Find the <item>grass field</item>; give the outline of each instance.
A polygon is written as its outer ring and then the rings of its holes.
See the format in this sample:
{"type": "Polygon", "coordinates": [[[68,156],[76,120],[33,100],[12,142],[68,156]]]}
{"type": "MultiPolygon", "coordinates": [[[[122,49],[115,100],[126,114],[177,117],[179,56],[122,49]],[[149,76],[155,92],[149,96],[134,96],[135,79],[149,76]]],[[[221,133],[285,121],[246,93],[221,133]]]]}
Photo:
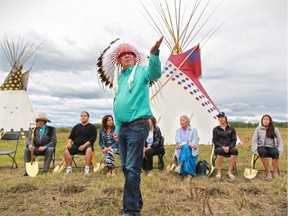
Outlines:
{"type": "MultiPolygon", "coordinates": [[[[265,175],[264,171],[259,171],[256,178],[252,180],[245,179],[243,175],[244,169],[250,167],[251,153],[251,139],[254,129],[237,128],[237,132],[244,143],[237,146],[239,153],[237,165],[236,181],[231,181],[224,177],[220,182],[215,179],[215,172],[213,177],[200,176],[193,178],[191,184],[176,174],[172,173],[168,174],[164,171],[155,170],[155,176],[149,177],[142,175],[141,189],[144,200],[142,215],[229,215],[287,215],[287,129],[280,129],[284,145],[284,153],[280,159],[280,177],[270,182],[265,181],[265,175]]],[[[35,178],[20,176],[24,169],[23,155],[25,142],[21,140],[17,154],[18,169],[6,168],[11,164],[8,156],[0,156],[0,215],[108,215],[121,215],[119,210],[122,206],[122,199],[124,178],[119,166],[119,156],[116,156],[117,176],[107,178],[105,169],[102,173],[93,173],[85,177],[82,168],[74,169],[72,175],[56,174],[43,174],[41,169],[35,178]]],[[[66,144],[69,131],[57,131],[57,136],[56,165],[63,159],[63,149],[66,144]]],[[[212,147],[201,145],[198,160],[203,159],[209,161],[212,147]]],[[[165,165],[169,164],[173,155],[174,145],[166,146],[165,165]]],[[[100,147],[96,141],[96,157],[99,162],[101,157],[100,147]]],[[[84,165],[84,156],[77,156],[77,165],[84,165]]],[[[39,166],[43,167],[43,157],[38,158],[39,166]]],[[[7,148],[7,143],[1,142],[0,149],[7,148]]],[[[258,160],[256,168],[263,169],[262,164],[258,160]]],[[[157,157],[153,163],[157,168],[157,157]]],[[[228,164],[227,159],[224,164],[228,164]]]]}

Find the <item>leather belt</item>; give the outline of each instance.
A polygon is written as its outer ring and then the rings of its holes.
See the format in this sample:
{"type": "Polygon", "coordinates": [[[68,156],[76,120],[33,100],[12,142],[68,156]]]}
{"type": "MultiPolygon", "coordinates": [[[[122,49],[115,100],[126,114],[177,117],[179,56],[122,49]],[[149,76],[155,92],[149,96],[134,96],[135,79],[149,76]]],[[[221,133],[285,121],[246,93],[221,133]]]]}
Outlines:
{"type": "Polygon", "coordinates": [[[133,121],[129,122],[124,122],[120,125],[123,127],[126,127],[140,123],[149,122],[149,118],[140,118],[133,121]]]}

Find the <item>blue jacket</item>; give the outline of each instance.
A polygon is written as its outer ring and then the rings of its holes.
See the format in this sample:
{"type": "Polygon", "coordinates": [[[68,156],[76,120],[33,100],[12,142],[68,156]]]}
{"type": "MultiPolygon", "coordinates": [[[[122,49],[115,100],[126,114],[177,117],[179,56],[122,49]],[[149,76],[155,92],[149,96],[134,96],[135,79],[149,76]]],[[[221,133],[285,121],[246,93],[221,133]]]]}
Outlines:
{"type": "Polygon", "coordinates": [[[113,137],[114,131],[115,133],[115,128],[114,128],[110,131],[109,135],[107,135],[106,130],[103,128],[100,129],[99,144],[102,149],[105,149],[103,148],[108,147],[112,145],[113,150],[115,148],[119,149],[118,148],[118,142],[115,141],[113,137]],[[112,144],[107,143],[107,137],[110,136],[112,141],[112,144]]]}
{"type": "MultiPolygon", "coordinates": [[[[199,143],[199,139],[197,129],[193,127],[189,126],[188,131],[188,137],[189,143],[185,142],[182,141],[182,136],[181,129],[182,129],[181,127],[176,130],[176,134],[175,138],[176,142],[177,145],[181,146],[189,144],[196,144],[198,147],[199,143]]],[[[192,147],[192,156],[197,156],[199,152],[199,146],[195,151],[192,147]]]]}

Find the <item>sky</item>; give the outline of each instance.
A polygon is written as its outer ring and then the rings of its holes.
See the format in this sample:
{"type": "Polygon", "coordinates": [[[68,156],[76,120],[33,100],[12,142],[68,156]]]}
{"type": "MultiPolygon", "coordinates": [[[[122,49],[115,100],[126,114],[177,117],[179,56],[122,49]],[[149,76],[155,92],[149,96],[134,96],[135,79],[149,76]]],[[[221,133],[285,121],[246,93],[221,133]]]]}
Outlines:
{"type": "MultiPolygon", "coordinates": [[[[31,70],[27,93],[37,113],[45,113],[55,127],[71,127],[80,121],[80,114],[84,109],[90,113],[90,121],[94,123],[100,123],[103,116],[112,113],[113,99],[110,91],[103,91],[97,76],[97,59],[110,42],[119,37],[126,40],[131,41],[149,53],[150,48],[160,37],[147,20],[147,15],[139,1],[135,0],[48,0],[0,0],[0,40],[2,44],[4,33],[16,41],[19,37],[36,44],[44,42],[37,51],[37,58],[31,70]]],[[[287,0],[213,0],[206,11],[209,15],[218,4],[219,6],[209,21],[204,26],[198,38],[192,41],[188,48],[194,47],[215,23],[224,23],[201,49],[202,72],[203,76],[200,81],[219,110],[225,111],[231,121],[258,122],[263,114],[270,114],[274,121],[287,121],[287,0]]],[[[4,54],[1,49],[0,54],[0,83],[2,84],[11,68],[4,54]]],[[[170,55],[170,51],[164,42],[160,48],[160,58],[163,66],[170,55]]],[[[144,0],[145,5],[156,20],[156,12],[151,0],[144,0]]],[[[28,61],[23,69],[28,69],[32,63],[28,61]]],[[[175,2],[168,0],[169,4],[175,2]]]]}

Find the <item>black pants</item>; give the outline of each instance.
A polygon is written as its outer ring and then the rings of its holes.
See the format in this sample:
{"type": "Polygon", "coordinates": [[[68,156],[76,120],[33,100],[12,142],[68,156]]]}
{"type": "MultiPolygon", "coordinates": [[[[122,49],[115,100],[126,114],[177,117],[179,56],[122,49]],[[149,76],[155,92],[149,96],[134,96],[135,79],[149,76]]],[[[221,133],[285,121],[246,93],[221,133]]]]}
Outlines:
{"type": "Polygon", "coordinates": [[[163,163],[162,157],[165,153],[165,151],[164,147],[159,147],[155,148],[151,147],[150,149],[146,150],[145,155],[147,157],[143,158],[143,165],[142,163],[143,170],[152,170],[153,168],[153,156],[156,155],[160,155],[161,157],[161,161],[162,159],[161,163],[163,163]]]}

